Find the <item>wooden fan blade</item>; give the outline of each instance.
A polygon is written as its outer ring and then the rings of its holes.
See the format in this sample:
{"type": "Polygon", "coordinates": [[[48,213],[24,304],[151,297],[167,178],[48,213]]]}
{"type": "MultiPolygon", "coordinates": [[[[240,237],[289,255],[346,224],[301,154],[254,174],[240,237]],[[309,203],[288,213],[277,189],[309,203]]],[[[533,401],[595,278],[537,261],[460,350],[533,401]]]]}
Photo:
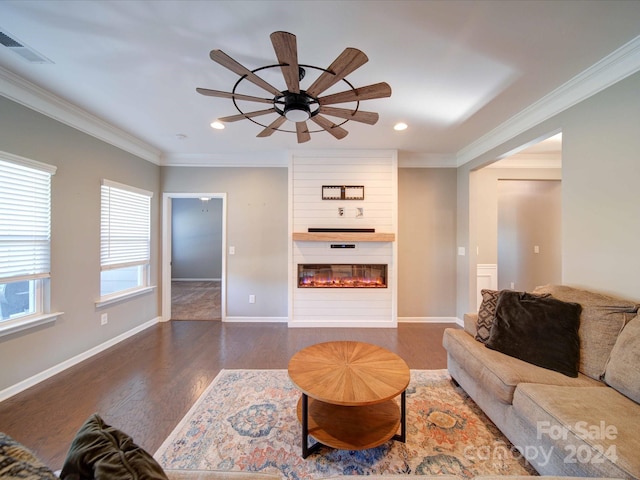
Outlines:
{"type": "Polygon", "coordinates": [[[208,96],[224,98],[234,98],[240,100],[252,101],[256,102],[272,104],[274,103],[273,99],[268,99],[252,96],[233,93],[221,91],[202,88],[196,88],[197,92],[203,95],[208,96]]]}
{"type": "Polygon", "coordinates": [[[290,33],[281,31],[278,31],[271,34],[270,38],[279,63],[281,64],[281,69],[289,92],[296,93],[300,93],[299,80],[300,75],[297,54],[297,45],[296,36],[290,33]]]}
{"type": "Polygon", "coordinates": [[[246,76],[247,80],[277,96],[281,93],[280,91],[264,80],[230,57],[220,50],[212,50],[210,53],[210,58],[217,63],[227,68],[240,76],[246,76]]]}
{"type": "Polygon", "coordinates": [[[258,111],[250,112],[224,117],[217,119],[221,122],[232,122],[249,118],[251,118],[276,112],[276,108],[267,109],[258,111]]]}
{"type": "Polygon", "coordinates": [[[361,51],[354,48],[346,48],[334,61],[327,69],[328,71],[323,72],[306,91],[310,96],[315,97],[320,94],[367,62],[369,58],[361,51]]]}
{"type": "Polygon", "coordinates": [[[348,135],[348,131],[341,127],[335,124],[325,117],[323,117],[320,115],[316,115],[310,118],[313,121],[336,138],[337,139],[342,139],[348,135]]]}
{"type": "Polygon", "coordinates": [[[368,112],[360,110],[356,111],[342,108],[323,106],[319,107],[319,113],[327,115],[373,125],[378,122],[379,116],[376,112],[368,112]]]}
{"type": "Polygon", "coordinates": [[[311,138],[306,122],[302,121],[304,122],[296,122],[296,130],[298,143],[303,143],[309,141],[311,138]]]}
{"type": "Polygon", "coordinates": [[[317,99],[320,105],[327,105],[346,102],[382,98],[391,96],[391,87],[385,82],[375,84],[366,86],[347,91],[341,92],[323,97],[317,99]]]}
{"type": "Polygon", "coordinates": [[[284,116],[280,116],[267,127],[256,136],[259,137],[267,137],[271,135],[284,123],[286,119],[284,116]]]}

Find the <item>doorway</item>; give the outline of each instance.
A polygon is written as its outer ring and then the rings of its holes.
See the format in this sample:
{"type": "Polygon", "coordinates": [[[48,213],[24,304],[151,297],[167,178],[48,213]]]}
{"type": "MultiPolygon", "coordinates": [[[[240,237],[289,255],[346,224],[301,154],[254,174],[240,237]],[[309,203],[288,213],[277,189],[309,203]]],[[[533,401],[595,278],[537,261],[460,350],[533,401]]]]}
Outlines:
{"type": "Polygon", "coordinates": [[[479,307],[482,300],[481,289],[510,289],[528,291],[543,283],[562,283],[561,237],[562,141],[561,133],[556,132],[508,153],[491,164],[470,172],[469,199],[470,209],[469,240],[475,251],[475,265],[471,264],[470,277],[470,305],[479,307]],[[543,233],[550,236],[542,238],[543,233]]]}
{"type": "Polygon", "coordinates": [[[224,320],[226,315],[225,292],[226,266],[224,253],[226,249],[226,195],[218,193],[196,194],[165,194],[163,201],[163,286],[162,300],[163,310],[162,316],[163,320],[224,320]]]}
{"type": "Polygon", "coordinates": [[[498,290],[507,289],[523,291],[531,291],[540,285],[561,283],[561,180],[498,180],[498,290]]]}

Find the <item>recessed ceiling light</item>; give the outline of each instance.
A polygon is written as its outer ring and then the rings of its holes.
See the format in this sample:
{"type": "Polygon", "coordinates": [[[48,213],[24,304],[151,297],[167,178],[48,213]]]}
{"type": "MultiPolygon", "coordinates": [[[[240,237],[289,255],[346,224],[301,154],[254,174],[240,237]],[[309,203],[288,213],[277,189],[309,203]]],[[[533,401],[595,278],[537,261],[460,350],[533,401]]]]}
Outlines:
{"type": "Polygon", "coordinates": [[[406,123],[400,122],[393,126],[393,128],[397,131],[401,131],[404,130],[408,128],[408,126],[406,123]]]}
{"type": "Polygon", "coordinates": [[[215,121],[210,124],[210,125],[212,128],[220,130],[225,128],[225,125],[222,123],[218,121],[215,121]]]}

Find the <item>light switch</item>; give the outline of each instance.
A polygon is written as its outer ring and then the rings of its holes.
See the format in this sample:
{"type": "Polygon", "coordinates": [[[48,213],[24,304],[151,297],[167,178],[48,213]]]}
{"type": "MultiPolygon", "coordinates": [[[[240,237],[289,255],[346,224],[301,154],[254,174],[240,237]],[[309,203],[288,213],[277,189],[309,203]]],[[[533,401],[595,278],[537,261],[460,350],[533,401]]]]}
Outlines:
{"type": "Polygon", "coordinates": [[[229,255],[235,255],[235,248],[234,246],[230,246],[229,249],[229,255]]]}
{"type": "Polygon", "coordinates": [[[535,254],[539,254],[540,252],[539,246],[537,245],[535,245],[534,248],[534,252],[535,254]]]}
{"type": "Polygon", "coordinates": [[[465,251],[465,247],[458,247],[458,255],[461,256],[465,256],[466,252],[465,251]]]}

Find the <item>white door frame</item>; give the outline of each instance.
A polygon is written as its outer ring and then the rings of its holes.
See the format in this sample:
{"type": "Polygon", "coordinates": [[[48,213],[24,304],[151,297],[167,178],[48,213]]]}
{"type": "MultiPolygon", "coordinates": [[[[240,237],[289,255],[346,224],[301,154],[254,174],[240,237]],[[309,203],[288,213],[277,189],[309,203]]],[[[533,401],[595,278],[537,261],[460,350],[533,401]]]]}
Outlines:
{"type": "Polygon", "coordinates": [[[171,270],[172,206],[172,199],[177,198],[200,198],[204,197],[222,199],[222,231],[221,288],[220,295],[221,317],[222,322],[226,320],[226,263],[227,197],[227,193],[163,193],[162,220],[162,321],[169,321],[171,318],[171,270]]]}

